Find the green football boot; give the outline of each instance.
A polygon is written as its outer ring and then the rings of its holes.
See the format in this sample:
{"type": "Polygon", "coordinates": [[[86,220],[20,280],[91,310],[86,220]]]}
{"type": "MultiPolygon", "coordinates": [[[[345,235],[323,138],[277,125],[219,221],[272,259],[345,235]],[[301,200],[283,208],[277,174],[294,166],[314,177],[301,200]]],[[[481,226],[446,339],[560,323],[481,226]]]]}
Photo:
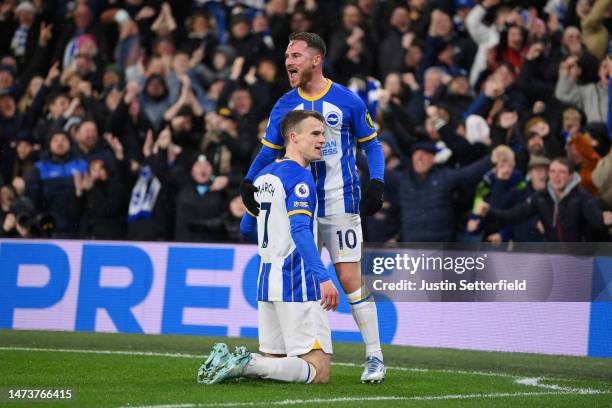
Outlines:
{"type": "Polygon", "coordinates": [[[244,367],[251,361],[251,354],[246,347],[236,347],[235,351],[230,356],[228,360],[221,366],[216,367],[207,379],[206,384],[215,384],[232,379],[239,378],[242,374],[244,367]]]}
{"type": "Polygon", "coordinates": [[[197,381],[200,383],[207,383],[210,378],[210,376],[218,367],[222,366],[227,362],[231,355],[227,346],[225,343],[216,343],[213,347],[206,360],[200,367],[197,374],[197,381]]]}

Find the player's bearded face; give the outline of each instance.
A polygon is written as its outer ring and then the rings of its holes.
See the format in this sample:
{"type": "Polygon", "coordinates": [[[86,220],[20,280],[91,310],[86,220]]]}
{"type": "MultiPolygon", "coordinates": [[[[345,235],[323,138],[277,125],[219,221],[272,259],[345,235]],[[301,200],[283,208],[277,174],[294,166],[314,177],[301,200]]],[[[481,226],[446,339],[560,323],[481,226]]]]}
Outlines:
{"type": "Polygon", "coordinates": [[[303,41],[292,41],[289,45],[285,54],[285,63],[290,85],[293,88],[302,87],[310,81],[313,75],[314,57],[312,50],[308,49],[307,44],[303,41]]]}

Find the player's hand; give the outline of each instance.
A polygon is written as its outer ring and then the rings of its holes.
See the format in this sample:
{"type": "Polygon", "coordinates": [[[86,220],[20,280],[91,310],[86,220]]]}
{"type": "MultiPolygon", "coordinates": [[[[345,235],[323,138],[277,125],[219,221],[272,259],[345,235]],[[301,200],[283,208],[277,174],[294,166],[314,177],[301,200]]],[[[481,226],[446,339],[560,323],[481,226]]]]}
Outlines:
{"type": "Polygon", "coordinates": [[[379,211],[382,207],[383,201],[384,183],[377,179],[372,179],[369,184],[361,201],[360,206],[360,214],[367,216],[372,215],[379,211]]]}
{"type": "Polygon", "coordinates": [[[259,203],[255,199],[254,195],[258,188],[254,186],[251,180],[247,179],[243,179],[240,185],[240,193],[243,203],[247,209],[252,215],[257,216],[259,215],[259,203]]]}
{"type": "Polygon", "coordinates": [[[337,309],[339,301],[339,296],[338,291],[333,283],[330,279],[320,284],[321,296],[321,305],[324,310],[330,310],[334,311],[337,309]]]}

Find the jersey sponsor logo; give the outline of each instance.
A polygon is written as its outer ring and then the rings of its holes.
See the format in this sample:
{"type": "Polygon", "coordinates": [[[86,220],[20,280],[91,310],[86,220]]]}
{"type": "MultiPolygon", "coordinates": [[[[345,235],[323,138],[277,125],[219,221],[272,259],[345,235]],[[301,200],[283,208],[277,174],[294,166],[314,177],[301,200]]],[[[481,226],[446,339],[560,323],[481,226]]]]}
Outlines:
{"type": "Polygon", "coordinates": [[[306,183],[300,183],[295,186],[295,194],[300,198],[305,198],[309,196],[309,189],[306,183]]]}
{"type": "Polygon", "coordinates": [[[309,206],[308,202],[300,201],[294,201],[293,206],[296,208],[308,208],[309,206]]]}
{"type": "Polygon", "coordinates": [[[328,126],[332,128],[336,128],[340,126],[341,124],[341,118],[340,116],[337,112],[333,111],[332,112],[328,112],[325,116],[325,121],[328,126]]]}
{"type": "Polygon", "coordinates": [[[322,156],[326,156],[333,155],[338,153],[337,142],[336,140],[329,140],[324,143],[324,144],[322,148],[322,156]]]}
{"type": "Polygon", "coordinates": [[[366,123],[371,129],[375,129],[375,125],[369,113],[369,112],[366,111],[365,115],[365,119],[366,123]]]}

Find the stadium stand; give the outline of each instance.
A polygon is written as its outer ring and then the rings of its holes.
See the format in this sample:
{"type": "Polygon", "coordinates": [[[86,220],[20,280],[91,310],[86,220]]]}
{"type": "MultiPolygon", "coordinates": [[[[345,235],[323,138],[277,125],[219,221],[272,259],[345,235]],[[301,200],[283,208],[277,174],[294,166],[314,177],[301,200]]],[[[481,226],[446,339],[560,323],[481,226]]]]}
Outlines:
{"type": "Polygon", "coordinates": [[[377,124],[385,153],[387,182],[384,207],[376,215],[362,219],[365,242],[394,242],[404,240],[484,241],[565,240],[610,241],[612,200],[610,87],[612,11],[609,0],[582,1],[444,0],[377,1],[258,0],[223,2],[202,0],[163,2],[156,0],[95,1],[3,1],[0,8],[0,237],[36,237],[217,242],[244,242],[237,229],[244,211],[237,189],[258,149],[271,107],[289,87],[284,68],[284,54],[291,31],[313,31],[322,35],[330,49],[325,62],[325,75],[361,96],[377,124]],[[546,233],[536,218],[502,226],[478,215],[478,202],[487,201],[495,214],[529,200],[536,192],[562,208],[565,196],[596,198],[603,222],[588,222],[594,214],[554,219],[546,233]],[[557,157],[567,157],[579,180],[566,195],[555,197],[554,187],[538,193],[543,183],[531,183],[531,169],[543,169],[557,157]],[[439,174],[462,174],[500,144],[509,147],[507,164],[454,183],[451,190],[439,174]],[[562,234],[573,226],[574,222],[585,230],[577,234],[562,234]]]}

